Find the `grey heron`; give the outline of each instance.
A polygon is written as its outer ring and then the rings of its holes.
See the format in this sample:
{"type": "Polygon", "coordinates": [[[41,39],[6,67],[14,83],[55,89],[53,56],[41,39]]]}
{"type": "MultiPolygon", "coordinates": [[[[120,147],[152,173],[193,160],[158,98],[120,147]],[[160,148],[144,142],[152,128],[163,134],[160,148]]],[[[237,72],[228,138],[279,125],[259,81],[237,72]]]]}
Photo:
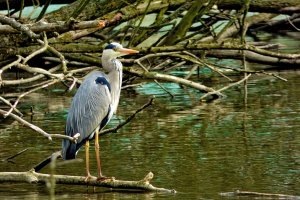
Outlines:
{"type": "MultiPolygon", "coordinates": [[[[88,74],[77,91],[73,99],[68,113],[65,130],[65,134],[72,137],[79,132],[80,136],[76,144],[65,138],[62,142],[62,148],[61,155],[64,160],[74,159],[80,148],[85,144],[86,168],[86,180],[91,177],[89,169],[89,141],[95,138],[95,148],[98,172],[98,180],[106,178],[102,175],[99,148],[99,132],[110,120],[117,109],[120,97],[122,78],[122,63],[116,58],[128,54],[139,53],[136,50],[125,48],[120,44],[114,42],[107,45],[103,51],[102,58],[102,66],[109,73],[107,74],[100,71],[94,71],[88,74]]],[[[35,169],[37,171],[41,169],[46,164],[42,162],[42,165],[38,165],[35,169]]]]}

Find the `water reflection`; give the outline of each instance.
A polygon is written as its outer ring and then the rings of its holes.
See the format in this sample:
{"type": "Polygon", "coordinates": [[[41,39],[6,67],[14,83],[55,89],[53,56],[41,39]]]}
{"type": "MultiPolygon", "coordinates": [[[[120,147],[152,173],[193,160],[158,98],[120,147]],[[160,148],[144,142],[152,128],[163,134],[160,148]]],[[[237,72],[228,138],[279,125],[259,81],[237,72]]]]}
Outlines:
{"type": "MultiPolygon", "coordinates": [[[[176,189],[179,193],[173,196],[169,194],[117,192],[106,189],[97,189],[95,193],[93,189],[80,186],[57,186],[57,199],[99,199],[163,199],[167,197],[177,199],[215,199],[221,197],[217,194],[221,192],[233,191],[237,189],[261,192],[280,193],[299,195],[300,151],[300,140],[298,132],[300,124],[300,107],[299,103],[300,85],[300,80],[291,74],[284,74],[289,81],[285,83],[270,77],[259,77],[249,83],[249,94],[247,108],[243,103],[241,88],[235,88],[227,92],[228,97],[208,104],[197,102],[197,97],[202,94],[192,90],[186,91],[176,86],[172,93],[176,96],[172,101],[168,95],[158,89],[150,90],[154,85],[148,85],[135,91],[123,91],[118,116],[111,122],[110,126],[117,124],[128,116],[137,108],[148,101],[148,95],[157,95],[155,105],[139,114],[135,120],[118,132],[101,138],[102,169],[104,174],[121,179],[136,180],[142,179],[150,170],[155,174],[153,182],[156,186],[176,189]]],[[[15,164],[0,161],[0,171],[21,171],[29,169],[36,163],[46,156],[60,148],[61,143],[57,140],[51,143],[38,134],[10,120],[6,120],[1,126],[0,143],[0,159],[5,158],[25,148],[30,148],[23,155],[15,159],[15,164]]],[[[67,110],[71,99],[58,92],[54,93],[49,92],[35,94],[27,98],[22,109],[29,109],[31,105],[35,105],[35,113],[32,117],[32,122],[51,133],[63,133],[67,110]]],[[[47,197],[47,189],[40,185],[16,184],[2,184],[0,188],[0,199],[41,199],[47,197]]],[[[84,162],[71,166],[61,166],[57,168],[57,173],[80,175],[84,175],[84,162]]],[[[91,173],[96,174],[96,163],[92,163],[91,173]]],[[[81,151],[77,157],[83,158],[85,152],[81,151]]],[[[93,150],[91,147],[91,160],[94,160],[93,150]]],[[[171,90],[173,85],[166,85],[171,90]]],[[[28,120],[32,116],[25,116],[28,120]]],[[[48,172],[47,168],[42,172],[48,172]]]]}

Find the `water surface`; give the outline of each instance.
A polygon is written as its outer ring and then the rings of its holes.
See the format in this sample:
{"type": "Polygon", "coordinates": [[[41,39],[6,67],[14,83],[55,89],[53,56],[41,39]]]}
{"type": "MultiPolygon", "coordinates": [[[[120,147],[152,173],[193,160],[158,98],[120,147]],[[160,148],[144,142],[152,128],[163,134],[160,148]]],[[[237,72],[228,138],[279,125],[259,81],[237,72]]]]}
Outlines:
{"type": "MultiPolygon", "coordinates": [[[[297,71],[280,73],[283,77],[287,78],[289,82],[283,82],[273,77],[265,76],[253,76],[249,82],[247,105],[244,104],[243,93],[243,87],[233,88],[225,92],[228,97],[209,103],[198,102],[197,98],[202,94],[194,90],[186,90],[171,84],[165,84],[176,97],[172,99],[156,85],[146,85],[135,90],[123,90],[117,117],[111,121],[110,126],[114,126],[131,114],[139,107],[148,101],[150,95],[156,95],[155,104],[141,113],[128,125],[124,127],[116,133],[101,137],[101,148],[102,170],[105,175],[127,180],[138,180],[143,178],[150,170],[155,176],[152,182],[155,186],[175,189],[178,194],[136,193],[98,189],[88,188],[84,186],[71,186],[57,185],[57,199],[99,199],[163,199],[167,198],[178,199],[221,199],[219,193],[239,190],[296,195],[300,195],[300,111],[300,82],[297,71]]],[[[0,162],[0,171],[22,171],[27,170],[44,158],[60,148],[60,140],[49,142],[42,136],[9,119],[0,123],[0,158],[3,159],[21,150],[28,148],[25,153],[9,162],[0,162]]],[[[30,106],[34,105],[35,114],[26,118],[50,133],[63,133],[66,116],[71,99],[71,95],[65,96],[60,89],[32,94],[25,99],[21,109],[29,111],[30,106]]],[[[0,184],[0,199],[41,199],[48,196],[48,190],[44,185],[14,184],[0,184]]],[[[56,170],[58,174],[85,175],[84,162],[71,165],[60,166],[56,170]]],[[[93,146],[91,150],[91,173],[96,175],[96,166],[93,146]]],[[[84,150],[78,154],[78,158],[84,158],[84,150]]],[[[46,168],[41,172],[48,173],[50,168],[46,168]]]]}

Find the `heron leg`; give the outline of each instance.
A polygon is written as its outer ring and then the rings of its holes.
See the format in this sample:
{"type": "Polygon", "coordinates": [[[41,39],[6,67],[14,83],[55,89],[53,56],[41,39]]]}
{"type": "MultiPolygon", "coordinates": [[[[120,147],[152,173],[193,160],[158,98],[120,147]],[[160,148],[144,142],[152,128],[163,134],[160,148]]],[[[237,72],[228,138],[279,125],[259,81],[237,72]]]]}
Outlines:
{"type": "Polygon", "coordinates": [[[86,163],[86,175],[85,182],[86,182],[92,177],[89,170],[89,140],[87,140],[85,144],[85,149],[86,163]]]}
{"type": "Polygon", "coordinates": [[[101,169],[100,153],[99,137],[99,131],[97,128],[95,135],[95,150],[97,163],[98,175],[98,181],[100,178],[100,180],[106,177],[102,176],[101,169]]]}
{"type": "Polygon", "coordinates": [[[95,150],[97,163],[98,171],[98,175],[97,180],[100,181],[106,180],[109,179],[114,179],[114,177],[107,177],[102,175],[101,170],[100,154],[99,136],[99,130],[97,129],[95,133],[95,150]]]}

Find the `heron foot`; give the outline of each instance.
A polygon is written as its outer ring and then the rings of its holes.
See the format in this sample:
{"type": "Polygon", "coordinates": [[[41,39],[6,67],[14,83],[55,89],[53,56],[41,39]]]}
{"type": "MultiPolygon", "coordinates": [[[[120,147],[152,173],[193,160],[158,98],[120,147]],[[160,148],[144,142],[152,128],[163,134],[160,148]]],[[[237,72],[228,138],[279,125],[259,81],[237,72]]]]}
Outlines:
{"type": "Polygon", "coordinates": [[[85,179],[85,182],[87,182],[94,176],[92,176],[89,174],[88,173],[85,179]]]}
{"type": "Polygon", "coordinates": [[[113,180],[116,178],[114,177],[110,177],[102,176],[103,175],[97,177],[97,181],[101,181],[99,182],[109,180],[113,180]]]}

